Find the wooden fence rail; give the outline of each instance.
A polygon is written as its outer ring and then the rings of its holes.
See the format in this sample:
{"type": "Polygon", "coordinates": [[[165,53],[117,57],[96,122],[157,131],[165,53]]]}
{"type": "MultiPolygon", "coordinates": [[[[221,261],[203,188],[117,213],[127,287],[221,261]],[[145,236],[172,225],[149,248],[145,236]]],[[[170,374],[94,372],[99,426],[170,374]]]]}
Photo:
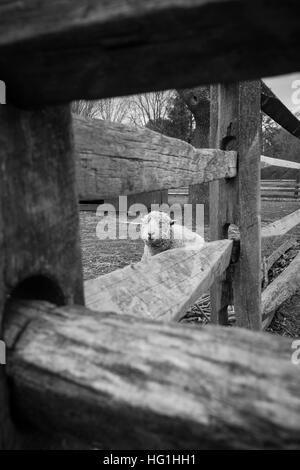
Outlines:
{"type": "Polygon", "coordinates": [[[62,307],[58,308],[51,304],[38,302],[21,303],[11,305],[5,329],[5,337],[8,347],[8,360],[7,373],[12,385],[12,401],[20,416],[36,429],[49,433],[71,434],[94,447],[112,449],[229,449],[269,448],[286,449],[300,447],[300,376],[296,367],[291,362],[291,343],[286,339],[239,329],[225,329],[218,327],[196,328],[147,321],[129,316],[121,316],[106,312],[98,313],[79,306],[62,307]]]}
{"type": "Polygon", "coordinates": [[[268,238],[272,237],[285,235],[287,233],[297,226],[300,222],[300,208],[298,210],[274,222],[273,222],[262,228],[262,232],[261,236],[264,238],[268,238]]]}
{"type": "Polygon", "coordinates": [[[197,182],[206,182],[221,178],[233,178],[236,174],[237,157],[235,152],[226,152],[216,149],[196,149],[184,141],[168,137],[148,129],[138,129],[125,125],[99,120],[89,120],[74,116],[74,129],[76,150],[78,154],[77,163],[77,184],[80,201],[118,197],[125,194],[133,194],[179,187],[185,184],[193,184],[197,182]]]}
{"type": "Polygon", "coordinates": [[[24,0],[20,9],[18,2],[8,8],[6,2],[0,3],[0,69],[7,87],[8,100],[24,105],[57,104],[80,98],[93,99],[170,88],[178,89],[201,84],[246,80],[290,72],[300,68],[297,60],[300,43],[298,36],[298,0],[290,0],[287,4],[277,0],[259,1],[254,9],[247,0],[171,0],[133,1],[121,0],[113,5],[104,0],[60,1],[59,5],[48,2],[36,2],[33,7],[31,0],[24,0]]]}
{"type": "Polygon", "coordinates": [[[265,168],[271,166],[275,166],[287,168],[296,169],[300,169],[300,163],[281,159],[273,158],[262,155],[261,158],[261,168],[265,168]]]}
{"type": "Polygon", "coordinates": [[[202,294],[206,293],[218,276],[222,274],[230,264],[233,240],[222,240],[206,244],[201,250],[179,248],[161,253],[148,262],[141,262],[85,282],[85,295],[86,305],[90,308],[100,312],[109,310],[138,317],[166,320],[178,320],[185,315],[187,310],[202,294]]]}
{"type": "MultiPolygon", "coordinates": [[[[267,328],[271,322],[277,309],[287,300],[300,291],[300,253],[296,257],[285,269],[262,293],[262,322],[263,328],[267,328]]],[[[299,314],[295,311],[295,315],[299,314]]]]}

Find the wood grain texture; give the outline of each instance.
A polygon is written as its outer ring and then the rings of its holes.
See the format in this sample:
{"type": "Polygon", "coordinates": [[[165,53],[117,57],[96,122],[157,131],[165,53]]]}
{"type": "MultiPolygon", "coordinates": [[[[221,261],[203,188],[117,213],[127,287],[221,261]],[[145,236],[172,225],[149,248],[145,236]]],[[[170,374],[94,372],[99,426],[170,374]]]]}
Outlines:
{"type": "Polygon", "coordinates": [[[167,321],[171,320],[175,321],[184,316],[188,308],[203,294],[208,290],[216,277],[221,275],[228,265],[230,261],[233,241],[223,240],[207,244],[200,250],[185,248],[172,249],[154,256],[148,261],[141,262],[85,282],[85,297],[87,307],[100,312],[109,311],[141,317],[156,319],[167,321]]]}
{"type": "MultiPolygon", "coordinates": [[[[49,300],[60,304],[76,302],[83,303],[83,286],[81,270],[81,257],[78,224],[77,201],[75,190],[75,169],[73,140],[69,107],[44,108],[33,111],[23,111],[7,105],[0,107],[0,288],[0,326],[5,312],[5,303],[9,296],[26,296],[30,298],[49,300]]],[[[9,441],[9,426],[3,415],[9,415],[9,408],[4,402],[4,371],[1,370],[0,387],[0,447],[13,447],[9,441]]]]}
{"type": "Polygon", "coordinates": [[[260,159],[261,137],[260,102],[260,81],[220,85],[212,88],[211,97],[211,126],[210,147],[225,147],[229,150],[236,150],[238,154],[238,172],[237,177],[229,181],[214,182],[210,184],[210,240],[227,238],[229,224],[236,224],[240,231],[240,260],[235,265],[232,272],[227,271],[226,277],[220,278],[211,289],[212,309],[212,321],[223,324],[227,324],[227,307],[232,301],[232,287],[235,310],[238,325],[249,328],[259,330],[261,325],[260,310],[260,282],[261,260],[260,225],[260,159]]]}
{"type": "Polygon", "coordinates": [[[295,238],[290,238],[282,243],[266,260],[266,267],[268,271],[278,259],[291,248],[295,245],[296,245],[297,241],[295,238]]]}
{"type": "Polygon", "coordinates": [[[274,158],[269,157],[265,156],[261,156],[261,168],[265,168],[271,166],[275,166],[287,168],[296,169],[300,169],[300,163],[295,162],[291,161],[274,158]]]}
{"type": "Polygon", "coordinates": [[[8,349],[8,362],[7,371],[12,387],[12,402],[16,416],[44,432],[72,434],[98,448],[107,449],[289,449],[300,448],[300,375],[297,367],[291,363],[291,341],[263,333],[254,333],[243,329],[214,327],[199,328],[144,320],[105,312],[100,315],[83,307],[74,306],[58,308],[51,304],[39,302],[23,303],[12,306],[5,332],[8,349]]]}
{"type": "MultiPolygon", "coordinates": [[[[295,259],[291,262],[279,276],[274,279],[262,293],[262,323],[264,329],[268,327],[271,322],[276,311],[285,301],[289,299],[300,290],[300,254],[298,254],[295,259]]],[[[295,312],[295,316],[299,314],[299,312],[295,312]]]]}
{"type": "Polygon", "coordinates": [[[274,222],[273,222],[262,228],[261,235],[263,238],[267,238],[272,237],[285,235],[287,233],[297,226],[300,222],[300,208],[298,210],[274,222]]]}
{"type": "Polygon", "coordinates": [[[266,257],[263,257],[262,262],[261,280],[263,280],[263,287],[265,287],[269,284],[269,280],[268,273],[271,268],[283,254],[284,254],[291,248],[296,245],[297,241],[295,238],[290,238],[282,243],[277,249],[273,251],[270,256],[266,257]]]}
{"type": "Polygon", "coordinates": [[[299,69],[298,53],[300,44],[298,33],[299,23],[299,0],[284,2],[280,0],[256,0],[255,5],[247,0],[150,0],[117,1],[93,0],[59,0],[55,2],[34,2],[27,0],[9,3],[3,0],[0,3],[0,59],[1,79],[6,81],[8,99],[30,106],[38,104],[56,104],[82,98],[89,99],[129,94],[161,89],[186,88],[203,84],[235,81],[294,72],[299,69]]]}
{"type": "Polygon", "coordinates": [[[228,152],[228,153],[213,149],[206,149],[198,150],[189,144],[178,139],[171,138],[147,129],[138,129],[122,124],[112,123],[107,121],[86,119],[74,116],[74,129],[76,150],[78,155],[77,164],[77,182],[80,201],[101,198],[119,197],[119,195],[130,194],[173,188],[200,181],[210,181],[216,178],[233,177],[236,173],[236,152],[228,152]]]}

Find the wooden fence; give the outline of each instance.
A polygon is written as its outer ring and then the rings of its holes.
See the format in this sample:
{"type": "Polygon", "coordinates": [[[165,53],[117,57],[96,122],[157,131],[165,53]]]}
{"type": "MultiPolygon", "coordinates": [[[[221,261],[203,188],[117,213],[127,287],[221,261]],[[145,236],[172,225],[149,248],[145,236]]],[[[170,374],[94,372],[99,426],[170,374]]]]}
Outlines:
{"type": "Polygon", "coordinates": [[[264,199],[282,199],[297,200],[300,196],[299,192],[300,188],[300,184],[298,180],[294,179],[295,180],[263,180],[261,186],[261,197],[264,199]]]}
{"type": "MultiPolygon", "coordinates": [[[[278,180],[267,180],[263,179],[265,180],[261,180],[261,186],[260,190],[262,199],[273,199],[277,200],[282,199],[297,200],[300,196],[300,183],[296,179],[278,180]]],[[[177,203],[181,205],[187,204],[189,199],[189,187],[184,187],[177,189],[172,189],[168,191],[168,200],[170,205],[177,203]]],[[[95,204],[93,207],[94,211],[96,209],[95,204]]],[[[84,204],[83,207],[84,210],[84,204]]]]}
{"type": "Polygon", "coordinates": [[[285,234],[300,222],[300,210],[260,230],[261,76],[296,70],[299,45],[298,18],[291,6],[298,2],[258,1],[254,10],[244,1],[171,0],[147,2],[118,2],[117,8],[105,1],[79,2],[23,2],[22,7],[0,3],[0,69],[6,84],[8,105],[0,106],[0,311],[3,335],[7,346],[7,366],[0,369],[0,447],[5,448],[60,446],[69,439],[78,446],[137,449],[248,448],[291,448],[300,447],[300,371],[291,363],[291,341],[260,332],[266,315],[261,299],[261,238],[285,234]],[[212,87],[210,149],[201,150],[145,130],[133,134],[125,127],[101,123],[97,133],[89,129],[91,149],[99,155],[100,167],[91,165],[89,187],[97,192],[97,183],[110,196],[178,187],[196,182],[210,182],[211,241],[200,251],[177,249],[159,254],[149,263],[132,265],[92,281],[83,286],[81,263],[72,118],[67,100],[112,96],[169,87],[180,88],[206,83],[225,82],[212,87]],[[247,328],[223,328],[219,326],[195,329],[165,320],[177,320],[188,306],[211,287],[212,322],[226,325],[228,304],[234,302],[238,326],[247,328]],[[240,240],[227,239],[229,224],[239,225],[240,240]]]}

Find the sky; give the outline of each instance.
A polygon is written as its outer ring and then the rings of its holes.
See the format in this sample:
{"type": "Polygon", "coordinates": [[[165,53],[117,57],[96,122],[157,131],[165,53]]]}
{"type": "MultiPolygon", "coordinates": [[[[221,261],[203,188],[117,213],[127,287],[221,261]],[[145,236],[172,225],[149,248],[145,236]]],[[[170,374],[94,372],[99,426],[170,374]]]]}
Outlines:
{"type": "Polygon", "coordinates": [[[300,73],[294,73],[294,74],[278,76],[279,77],[265,78],[263,79],[265,82],[283,103],[294,113],[297,111],[300,111],[300,73]]]}

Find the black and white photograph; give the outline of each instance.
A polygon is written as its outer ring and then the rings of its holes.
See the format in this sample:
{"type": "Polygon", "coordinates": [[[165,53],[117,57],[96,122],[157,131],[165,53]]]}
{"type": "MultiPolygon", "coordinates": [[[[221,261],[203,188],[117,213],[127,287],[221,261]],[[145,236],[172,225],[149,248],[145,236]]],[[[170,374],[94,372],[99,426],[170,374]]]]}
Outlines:
{"type": "Polygon", "coordinates": [[[126,468],[159,465],[201,466],[203,451],[300,450],[300,0],[0,0],[0,451],[26,451],[32,462],[38,450],[49,456],[70,455],[78,465],[101,467],[120,465],[126,468]],[[76,451],[85,451],[82,461],[76,451]]]}

